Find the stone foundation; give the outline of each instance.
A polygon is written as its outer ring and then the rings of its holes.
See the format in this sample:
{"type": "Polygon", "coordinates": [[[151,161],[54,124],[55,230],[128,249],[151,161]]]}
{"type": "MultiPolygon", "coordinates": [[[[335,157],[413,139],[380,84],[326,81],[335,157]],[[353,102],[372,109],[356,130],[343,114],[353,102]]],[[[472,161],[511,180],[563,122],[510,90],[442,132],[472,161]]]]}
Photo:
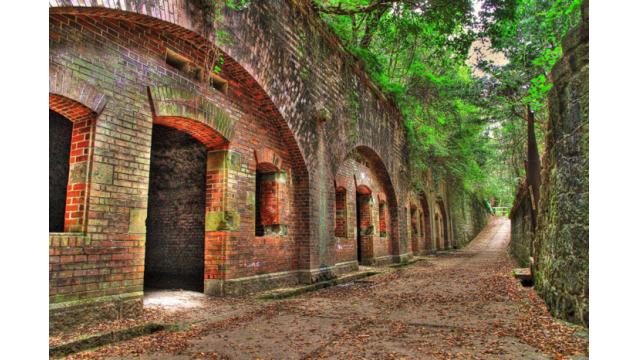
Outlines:
{"type": "Polygon", "coordinates": [[[589,47],[589,28],[588,1],[584,1],[582,9],[582,22],[569,32],[563,42],[564,55],[552,69],[553,87],[549,95],[549,116],[543,165],[539,220],[533,247],[535,262],[535,287],[547,304],[552,314],[572,322],[589,326],[589,47]]]}

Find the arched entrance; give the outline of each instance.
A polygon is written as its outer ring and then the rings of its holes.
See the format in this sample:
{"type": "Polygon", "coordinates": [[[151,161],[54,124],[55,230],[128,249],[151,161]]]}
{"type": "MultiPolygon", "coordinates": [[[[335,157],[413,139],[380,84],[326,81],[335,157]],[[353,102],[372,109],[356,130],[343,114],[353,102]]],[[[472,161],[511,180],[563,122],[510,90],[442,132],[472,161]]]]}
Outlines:
{"type": "MultiPolygon", "coordinates": [[[[91,174],[93,147],[97,114],[96,110],[101,110],[104,105],[104,98],[96,93],[95,89],[83,83],[82,87],[86,94],[82,97],[65,88],[53,86],[49,95],[49,179],[50,233],[57,232],[69,232],[80,233],[85,231],[88,211],[88,197],[91,174]],[[93,101],[91,108],[67,96],[72,96],[81,100],[87,100],[92,94],[101,98],[101,101],[93,101]]],[[[65,77],[59,73],[55,74],[68,84],[78,84],[77,80],[71,76],[65,77]]]]}
{"type": "Polygon", "coordinates": [[[363,185],[361,185],[356,188],[356,210],[357,224],[356,228],[357,234],[357,241],[356,246],[357,250],[357,259],[359,264],[370,264],[374,255],[373,252],[373,244],[374,228],[372,216],[372,204],[373,206],[372,192],[370,188],[363,185]]]}
{"type": "Polygon", "coordinates": [[[451,247],[448,231],[448,224],[446,210],[443,202],[440,198],[437,202],[437,206],[440,213],[441,214],[440,219],[440,227],[442,247],[444,249],[451,247]]]}
{"type": "Polygon", "coordinates": [[[443,250],[444,248],[444,240],[442,230],[442,218],[439,211],[436,211],[435,218],[434,216],[435,226],[434,231],[436,239],[436,249],[439,250],[443,250]]]}
{"type": "Polygon", "coordinates": [[[418,214],[418,210],[416,205],[412,203],[410,206],[410,224],[411,248],[411,252],[416,255],[419,251],[420,237],[420,225],[418,219],[419,218],[418,214]]]}
{"type": "Polygon", "coordinates": [[[397,204],[394,191],[384,165],[376,153],[370,148],[361,146],[354,149],[345,157],[335,175],[336,197],[334,204],[335,208],[335,227],[333,251],[336,263],[352,263],[356,262],[363,265],[389,263],[393,261],[399,250],[396,240],[398,235],[397,224],[397,204]]]}
{"type": "Polygon", "coordinates": [[[147,221],[147,236],[145,248],[145,270],[144,283],[146,288],[179,288],[199,291],[203,291],[204,255],[204,237],[207,149],[202,143],[187,133],[163,125],[153,124],[147,221]]]}
{"type": "Polygon", "coordinates": [[[431,215],[427,199],[424,193],[420,191],[419,199],[422,211],[421,221],[422,223],[422,231],[424,239],[425,245],[424,251],[425,250],[430,252],[433,248],[431,229],[431,220],[430,215],[431,215]]]}

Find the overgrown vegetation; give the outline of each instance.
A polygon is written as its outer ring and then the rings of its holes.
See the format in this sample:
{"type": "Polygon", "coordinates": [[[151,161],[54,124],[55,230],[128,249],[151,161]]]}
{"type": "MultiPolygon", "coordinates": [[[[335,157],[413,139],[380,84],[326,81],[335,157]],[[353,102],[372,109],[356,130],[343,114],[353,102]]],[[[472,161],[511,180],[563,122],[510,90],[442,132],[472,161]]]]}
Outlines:
{"type": "Polygon", "coordinates": [[[369,74],[384,92],[394,98],[404,117],[410,140],[410,155],[416,186],[429,169],[436,180],[442,179],[461,184],[466,191],[501,205],[510,205],[519,179],[539,171],[538,145],[543,136],[535,136],[545,119],[546,95],[552,85],[549,80],[549,71],[562,54],[560,41],[568,29],[578,21],[580,0],[386,0],[313,0],[318,12],[342,40],[349,51],[362,60],[369,74]]]}

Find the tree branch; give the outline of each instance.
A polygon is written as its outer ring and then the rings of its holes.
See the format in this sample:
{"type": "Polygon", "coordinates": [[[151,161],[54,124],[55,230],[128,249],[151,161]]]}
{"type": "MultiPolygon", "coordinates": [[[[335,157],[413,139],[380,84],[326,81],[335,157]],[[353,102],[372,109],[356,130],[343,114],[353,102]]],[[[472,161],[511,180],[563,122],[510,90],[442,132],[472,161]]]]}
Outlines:
{"type": "Polygon", "coordinates": [[[388,6],[403,1],[397,0],[377,0],[366,6],[362,6],[349,9],[342,8],[342,4],[335,6],[323,6],[318,4],[314,2],[313,5],[319,12],[330,14],[343,15],[368,14],[380,8],[388,6]]]}

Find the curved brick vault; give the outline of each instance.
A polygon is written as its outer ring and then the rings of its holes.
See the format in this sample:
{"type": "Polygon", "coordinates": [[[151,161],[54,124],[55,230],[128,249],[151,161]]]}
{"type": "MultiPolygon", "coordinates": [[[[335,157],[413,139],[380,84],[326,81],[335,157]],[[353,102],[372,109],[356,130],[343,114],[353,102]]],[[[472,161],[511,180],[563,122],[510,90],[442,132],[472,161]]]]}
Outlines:
{"type": "MultiPolygon", "coordinates": [[[[218,45],[225,62],[218,76],[224,80],[224,91],[204,83],[196,76],[213,44],[204,34],[202,11],[187,0],[109,1],[50,1],[50,70],[50,84],[58,84],[57,74],[65,73],[80,81],[65,83],[71,100],[87,102],[95,120],[95,143],[89,163],[91,177],[87,228],[83,232],[50,234],[50,290],[52,327],[69,320],[68,314],[98,317],[115,317],[140,312],[143,287],[145,226],[152,124],[167,125],[188,133],[207,146],[207,197],[205,227],[205,292],[212,294],[242,293],[285,284],[313,281],[354,269],[353,253],[338,251],[349,240],[336,240],[335,189],[349,189],[360,181],[372,191],[369,203],[372,217],[373,253],[380,263],[403,260],[413,256],[408,221],[410,196],[421,209],[436,209],[436,197],[443,199],[442,212],[447,205],[446,185],[426,179],[420,199],[414,197],[410,180],[405,129],[397,108],[373,84],[356,61],[314,13],[308,1],[257,1],[241,11],[224,11],[221,26],[229,35],[230,41],[218,45]],[[254,235],[257,207],[268,206],[269,223],[258,224],[269,229],[267,235],[254,235]],[[355,161],[350,182],[342,178],[343,164],[355,161]],[[256,197],[257,193],[277,194],[277,201],[256,197]],[[82,309],[99,303],[101,311],[88,313],[82,309]],[[267,174],[257,181],[257,173],[267,174]]],[[[428,223],[433,223],[435,211],[420,210],[428,223]]],[[[421,231],[434,231],[425,225],[421,231]]],[[[455,240],[449,235],[448,247],[455,240]]],[[[80,316],[76,321],[91,321],[80,316]]]]}

